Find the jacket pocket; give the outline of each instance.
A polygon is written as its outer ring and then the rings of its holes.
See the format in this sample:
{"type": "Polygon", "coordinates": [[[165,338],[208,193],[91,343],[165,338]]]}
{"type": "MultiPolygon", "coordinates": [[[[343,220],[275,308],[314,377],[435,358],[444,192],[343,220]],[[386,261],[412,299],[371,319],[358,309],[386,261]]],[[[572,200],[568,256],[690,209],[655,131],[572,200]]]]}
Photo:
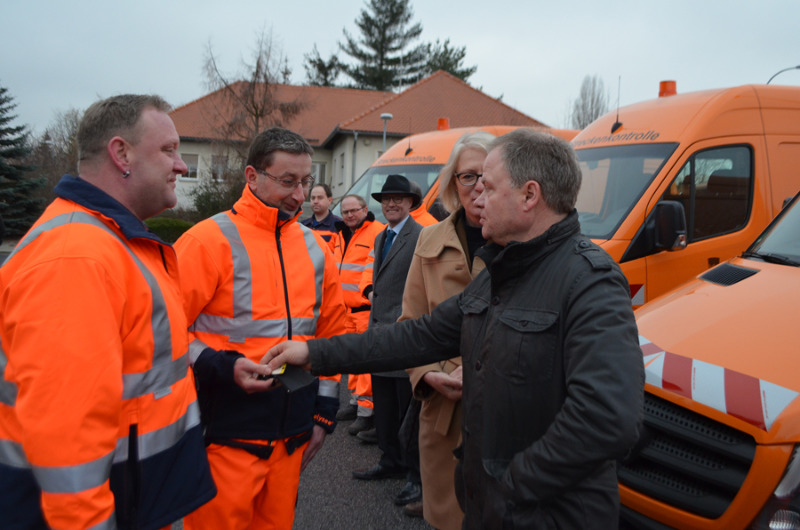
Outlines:
{"type": "Polygon", "coordinates": [[[503,345],[508,353],[506,357],[512,364],[506,367],[503,371],[509,378],[516,382],[548,380],[552,377],[555,359],[558,351],[558,313],[553,311],[532,309],[506,308],[499,316],[499,320],[505,327],[503,345]]]}
{"type": "Polygon", "coordinates": [[[489,304],[488,300],[474,295],[468,295],[464,294],[459,300],[459,304],[462,312],[466,315],[477,315],[485,312],[489,304]]]}

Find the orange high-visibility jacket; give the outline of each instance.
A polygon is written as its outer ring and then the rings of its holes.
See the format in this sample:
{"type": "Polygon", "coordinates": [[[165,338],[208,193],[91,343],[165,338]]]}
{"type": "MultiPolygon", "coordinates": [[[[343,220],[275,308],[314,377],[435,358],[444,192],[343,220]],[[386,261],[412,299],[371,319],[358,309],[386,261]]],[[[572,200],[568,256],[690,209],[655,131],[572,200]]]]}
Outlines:
{"type": "Polygon", "coordinates": [[[346,226],[340,230],[336,237],[334,252],[335,261],[338,265],[345,303],[348,308],[357,308],[370,305],[368,299],[364,297],[359,288],[363,272],[369,269],[371,275],[371,266],[374,260],[373,249],[376,236],[384,229],[385,225],[375,220],[373,213],[368,211],[367,217],[351,236],[349,242],[345,240],[345,230],[350,230],[346,226]]]}
{"type": "Polygon", "coordinates": [[[216,493],[206,460],[196,396],[188,362],[186,324],[179,287],[177,261],[174,251],[150,232],[131,212],[100,190],[79,178],[65,176],[56,188],[57,197],[22,240],[0,270],[0,528],[40,527],[44,515],[49,527],[69,529],[131,527],[156,528],[171,524],[213,497],[216,493]]]}
{"type": "Polygon", "coordinates": [[[281,219],[286,215],[260,201],[246,185],[243,194],[232,209],[199,223],[186,232],[175,245],[179,257],[187,318],[190,323],[190,356],[198,383],[207,439],[238,439],[271,440],[283,439],[310,431],[315,423],[332,432],[338,407],[338,382],[329,380],[289,393],[282,387],[268,392],[244,394],[232,378],[232,365],[241,354],[258,363],[272,346],[289,339],[300,340],[337,335],[344,331],[345,308],[333,255],[318,234],[297,222],[297,217],[281,219]]]}
{"type": "Polygon", "coordinates": [[[428,226],[436,224],[440,221],[427,211],[424,207],[420,206],[420,207],[410,212],[410,215],[414,218],[416,222],[423,226],[428,226]]]}

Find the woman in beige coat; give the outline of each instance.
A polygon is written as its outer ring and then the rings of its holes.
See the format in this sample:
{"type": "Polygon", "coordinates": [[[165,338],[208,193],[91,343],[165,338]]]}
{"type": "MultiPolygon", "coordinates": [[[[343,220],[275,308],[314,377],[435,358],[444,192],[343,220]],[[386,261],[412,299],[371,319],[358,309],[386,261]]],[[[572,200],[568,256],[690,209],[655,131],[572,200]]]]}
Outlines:
{"type": "MultiPolygon", "coordinates": [[[[440,223],[424,228],[419,237],[405,286],[401,320],[416,318],[423,314],[429,314],[439,303],[461,292],[477,273],[485,267],[479,258],[473,259],[475,251],[486,242],[481,235],[480,209],[473,203],[483,190],[482,169],[488,146],[495,137],[485,131],[463,135],[455,145],[448,162],[440,173],[440,198],[444,207],[452,213],[440,223]]],[[[422,402],[419,423],[419,443],[424,519],[439,530],[461,529],[463,515],[454,493],[454,474],[456,462],[453,452],[461,438],[461,357],[409,370],[414,397],[422,402]]],[[[410,505],[406,509],[410,515],[419,507],[410,505]]]]}

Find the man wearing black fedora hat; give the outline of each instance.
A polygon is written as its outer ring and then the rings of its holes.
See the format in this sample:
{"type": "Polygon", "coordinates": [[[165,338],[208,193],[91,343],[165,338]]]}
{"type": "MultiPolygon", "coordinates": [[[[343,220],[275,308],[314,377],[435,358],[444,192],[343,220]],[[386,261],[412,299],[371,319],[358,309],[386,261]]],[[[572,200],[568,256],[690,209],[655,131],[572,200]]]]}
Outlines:
{"type": "MultiPolygon", "coordinates": [[[[373,198],[380,202],[388,227],[379,233],[375,240],[373,269],[365,271],[361,285],[362,291],[371,301],[369,329],[396,322],[401,313],[404,287],[418,237],[422,227],[410,215],[410,211],[421,203],[421,197],[405,176],[393,174],[388,176],[380,192],[371,194],[373,198]]],[[[407,373],[403,370],[372,374],[374,413],[377,441],[382,453],[379,463],[370,468],[352,472],[355,478],[363,480],[373,480],[407,475],[407,483],[394,501],[398,506],[421,500],[421,486],[418,451],[406,451],[399,438],[400,425],[412,398],[411,389],[407,373]]],[[[358,435],[361,439],[369,435],[365,432],[358,435]]]]}

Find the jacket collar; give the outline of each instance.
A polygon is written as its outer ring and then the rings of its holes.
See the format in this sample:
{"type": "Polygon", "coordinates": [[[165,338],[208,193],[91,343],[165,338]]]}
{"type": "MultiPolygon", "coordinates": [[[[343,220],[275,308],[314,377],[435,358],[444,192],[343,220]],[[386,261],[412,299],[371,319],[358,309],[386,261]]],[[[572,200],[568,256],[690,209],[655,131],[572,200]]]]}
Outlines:
{"type": "Polygon", "coordinates": [[[562,241],[580,232],[580,226],[577,211],[573,210],[565,219],[553,225],[544,233],[526,242],[519,242],[513,241],[504,247],[493,243],[487,244],[475,253],[485,261],[492,274],[516,274],[527,269],[534,262],[547,255],[559,247],[562,241]]]}
{"type": "Polygon", "coordinates": [[[272,229],[278,229],[290,224],[296,222],[302,212],[300,208],[295,215],[291,216],[275,207],[268,205],[255,195],[246,183],[241,198],[233,205],[232,212],[236,215],[241,215],[258,227],[272,229]]]}
{"type": "MultiPolygon", "coordinates": [[[[375,221],[375,217],[372,211],[368,211],[366,216],[356,227],[351,233],[355,233],[365,225],[365,223],[375,221]]],[[[344,222],[343,220],[339,220],[335,222],[336,229],[340,232],[348,231],[350,230],[344,222]]]]}
{"type": "Polygon", "coordinates": [[[451,247],[462,251],[466,247],[459,238],[459,228],[463,223],[463,208],[459,208],[442,221],[430,227],[425,227],[429,232],[435,230],[438,237],[434,237],[420,238],[418,245],[414,252],[423,258],[432,258],[440,255],[443,251],[445,247],[451,247]]]}
{"type": "Polygon", "coordinates": [[[56,196],[76,203],[83,207],[101,214],[116,223],[127,239],[138,238],[147,238],[165,244],[157,235],[149,231],[146,225],[128,209],[110,195],[78,176],[64,175],[54,189],[56,196]]]}

